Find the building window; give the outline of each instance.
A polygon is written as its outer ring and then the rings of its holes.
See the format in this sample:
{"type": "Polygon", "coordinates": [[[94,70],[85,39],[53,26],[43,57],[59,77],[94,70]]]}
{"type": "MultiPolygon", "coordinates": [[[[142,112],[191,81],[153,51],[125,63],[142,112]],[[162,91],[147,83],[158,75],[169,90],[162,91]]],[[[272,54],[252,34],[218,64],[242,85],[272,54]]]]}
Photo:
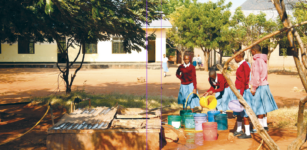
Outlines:
{"type": "MultiPolygon", "coordinates": [[[[65,51],[66,51],[66,37],[61,37],[58,44],[59,44],[60,47],[65,51]]],[[[58,48],[57,47],[58,53],[60,53],[60,49],[58,48]]]]}
{"type": "Polygon", "coordinates": [[[288,48],[280,48],[279,51],[279,56],[293,56],[293,52],[291,47],[286,47],[288,48]]]}
{"type": "Polygon", "coordinates": [[[97,54],[97,43],[85,43],[85,54],[97,54]]]}
{"type": "Polygon", "coordinates": [[[26,38],[23,37],[19,37],[18,40],[18,53],[21,54],[34,54],[34,48],[35,44],[34,40],[30,40],[26,38]]]}
{"type": "Polygon", "coordinates": [[[268,53],[268,47],[263,47],[262,49],[262,53],[267,55],[268,53]]]}
{"type": "Polygon", "coordinates": [[[123,54],[125,53],[124,48],[123,42],[123,38],[114,37],[112,41],[112,53],[115,54],[123,54]]]}

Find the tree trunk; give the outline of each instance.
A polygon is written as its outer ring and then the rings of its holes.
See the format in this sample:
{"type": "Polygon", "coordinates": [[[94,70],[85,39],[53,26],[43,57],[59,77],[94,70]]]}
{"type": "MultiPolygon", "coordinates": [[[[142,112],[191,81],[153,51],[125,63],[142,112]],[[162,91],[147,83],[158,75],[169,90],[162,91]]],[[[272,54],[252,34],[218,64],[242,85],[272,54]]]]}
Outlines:
{"type": "Polygon", "coordinates": [[[219,61],[222,66],[222,61],[223,53],[221,49],[219,49],[220,55],[220,61],[219,61]]]}
{"type": "Polygon", "coordinates": [[[210,51],[206,50],[204,52],[204,59],[205,57],[204,63],[204,67],[205,71],[208,71],[209,69],[209,63],[208,65],[209,57],[209,52],[210,51]]]}
{"type": "Polygon", "coordinates": [[[174,62],[175,66],[177,63],[177,49],[175,52],[175,56],[176,60],[174,62]]]}
{"type": "Polygon", "coordinates": [[[184,51],[182,49],[181,54],[181,64],[185,63],[184,62],[184,51]]]}
{"type": "MultiPolygon", "coordinates": [[[[305,50],[300,37],[298,33],[293,29],[287,32],[287,36],[289,43],[292,48],[293,52],[293,56],[297,69],[299,75],[302,83],[305,89],[306,92],[307,90],[307,82],[306,77],[303,71],[303,67],[301,66],[300,61],[298,57],[298,49],[294,47],[294,35],[297,40],[301,49],[302,54],[305,53],[305,50]]],[[[303,119],[304,106],[307,100],[307,98],[305,98],[301,100],[299,104],[299,108],[297,124],[298,131],[297,132],[297,139],[292,142],[288,147],[288,150],[299,150],[305,141],[306,139],[306,126],[304,130],[304,126],[303,119]]],[[[284,1],[272,0],[273,4],[274,4],[277,11],[278,12],[282,22],[283,22],[284,27],[288,27],[292,26],[290,21],[287,17],[286,9],[284,1]]],[[[303,63],[306,67],[307,65],[304,58],[303,59],[303,63]]]]}

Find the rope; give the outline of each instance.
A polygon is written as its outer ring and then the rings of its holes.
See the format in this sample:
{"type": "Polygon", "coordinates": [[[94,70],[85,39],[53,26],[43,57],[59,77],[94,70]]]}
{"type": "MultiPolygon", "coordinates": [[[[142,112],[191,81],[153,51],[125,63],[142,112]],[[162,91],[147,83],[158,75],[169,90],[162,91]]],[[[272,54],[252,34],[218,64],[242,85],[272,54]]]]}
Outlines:
{"type": "Polygon", "coordinates": [[[261,143],[257,149],[258,150],[260,149],[263,143],[263,141],[262,139],[261,143]]]}
{"type": "Polygon", "coordinates": [[[6,142],[1,143],[0,146],[10,142],[18,138],[19,138],[28,133],[33,129],[35,128],[33,127],[36,127],[42,120],[47,114],[50,108],[50,106],[48,106],[47,110],[41,119],[31,128],[27,131],[21,135],[13,139],[6,142]]]}

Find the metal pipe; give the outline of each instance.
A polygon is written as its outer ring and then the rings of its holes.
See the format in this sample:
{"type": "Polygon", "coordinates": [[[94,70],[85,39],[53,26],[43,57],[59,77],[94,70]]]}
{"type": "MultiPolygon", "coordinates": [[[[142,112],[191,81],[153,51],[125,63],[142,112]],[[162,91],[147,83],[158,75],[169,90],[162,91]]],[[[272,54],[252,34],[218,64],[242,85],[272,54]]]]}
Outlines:
{"type": "Polygon", "coordinates": [[[66,129],[69,130],[76,124],[73,123],[66,129]]]}
{"type": "Polygon", "coordinates": [[[88,125],[86,123],[79,129],[83,129],[88,125]]]}
{"type": "Polygon", "coordinates": [[[96,123],[92,128],[93,129],[97,128],[99,124],[100,123],[96,123]]]}
{"type": "Polygon", "coordinates": [[[88,113],[91,114],[96,111],[95,110],[95,109],[93,109],[88,113]]]}
{"type": "Polygon", "coordinates": [[[100,115],[104,113],[107,109],[105,109],[103,110],[98,114],[100,115]]]}
{"type": "Polygon", "coordinates": [[[103,122],[96,128],[100,129],[105,123],[103,122]]]}
{"type": "Polygon", "coordinates": [[[80,124],[78,123],[71,129],[77,129],[78,128],[80,124]]]}
{"type": "Polygon", "coordinates": [[[103,114],[105,115],[110,111],[112,110],[110,109],[109,109],[103,114]]]}

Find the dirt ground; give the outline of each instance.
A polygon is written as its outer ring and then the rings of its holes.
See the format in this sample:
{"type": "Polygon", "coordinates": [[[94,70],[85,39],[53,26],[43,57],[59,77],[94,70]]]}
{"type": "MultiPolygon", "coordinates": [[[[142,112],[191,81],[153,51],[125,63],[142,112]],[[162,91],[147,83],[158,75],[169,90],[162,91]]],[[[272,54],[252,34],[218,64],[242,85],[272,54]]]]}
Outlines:
{"type": "MultiPolygon", "coordinates": [[[[31,97],[36,97],[45,96],[50,94],[63,93],[65,90],[63,81],[58,78],[59,71],[57,69],[27,68],[0,69],[0,111],[6,115],[2,117],[2,122],[0,122],[0,144],[23,133],[33,126],[40,118],[46,110],[46,107],[35,107],[23,104],[17,105],[5,105],[3,104],[22,102],[31,97]]],[[[179,80],[175,77],[176,68],[170,68],[167,77],[161,77],[161,70],[151,70],[137,69],[83,69],[79,71],[73,85],[73,90],[80,89],[85,89],[87,92],[95,94],[114,93],[145,95],[158,95],[162,94],[166,96],[172,96],[177,97],[180,84],[179,80]],[[137,77],[145,77],[149,83],[137,83],[137,77]]],[[[293,90],[296,86],[299,90],[303,88],[298,75],[284,75],[270,74],[268,77],[271,91],[274,96],[275,100],[279,107],[284,107],[297,106],[299,99],[307,95],[305,93],[293,90]]],[[[175,143],[167,144],[163,149],[218,149],[247,149],[256,149],[260,143],[260,137],[255,134],[251,140],[236,140],[232,142],[227,141],[228,131],[221,131],[219,134],[219,140],[214,142],[204,142],[198,141],[203,144],[189,143],[189,140],[179,141],[181,144],[175,143]]],[[[32,132],[13,142],[0,146],[0,149],[46,149],[46,132],[51,123],[50,115],[42,121],[42,123],[32,131],[32,132]]],[[[272,137],[282,149],[286,149],[287,145],[296,137],[296,131],[285,130],[271,130],[269,133],[272,137]]],[[[198,89],[200,94],[204,93],[210,86],[208,82],[208,72],[202,71],[197,71],[197,75],[198,89]]],[[[57,119],[64,113],[61,109],[55,111],[57,119]]],[[[230,119],[230,130],[234,124],[234,119],[230,119]]],[[[232,80],[235,81],[235,76],[231,76],[232,80]]],[[[306,145],[304,149],[307,149],[306,145]]]]}

